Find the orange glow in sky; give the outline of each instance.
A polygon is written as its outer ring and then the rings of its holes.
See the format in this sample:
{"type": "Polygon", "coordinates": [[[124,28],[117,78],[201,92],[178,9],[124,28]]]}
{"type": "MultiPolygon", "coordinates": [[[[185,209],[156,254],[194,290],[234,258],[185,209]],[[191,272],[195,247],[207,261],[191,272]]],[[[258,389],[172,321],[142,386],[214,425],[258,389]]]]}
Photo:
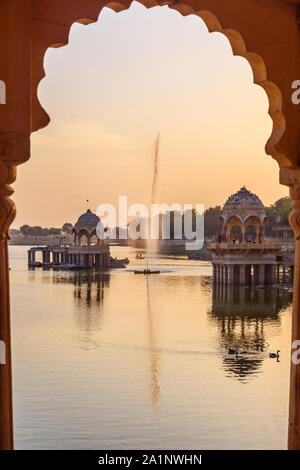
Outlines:
{"type": "Polygon", "coordinates": [[[117,14],[106,8],[102,10],[98,22],[87,26],[74,24],[70,32],[69,45],[58,49],[48,49],[45,58],[46,78],[40,83],[39,94],[41,103],[51,117],[50,126],[32,135],[32,156],[28,163],[19,168],[19,177],[15,185],[15,196],[18,212],[14,227],[26,224],[48,226],[60,226],[66,222],[74,223],[86,207],[85,201],[89,198],[92,211],[102,202],[117,204],[118,195],[127,195],[129,203],[138,202],[149,203],[152,183],[153,145],[158,131],[161,136],[158,185],[158,201],[168,203],[204,203],[205,207],[223,204],[228,196],[244,185],[259,196],[266,205],[287,194],[288,188],[278,185],[278,164],[263,150],[273,128],[268,112],[268,99],[263,89],[254,84],[251,68],[245,59],[233,56],[229,41],[219,33],[209,34],[203,21],[194,15],[184,17],[167,7],[158,7],[148,10],[135,2],[130,9],[117,14]]]}

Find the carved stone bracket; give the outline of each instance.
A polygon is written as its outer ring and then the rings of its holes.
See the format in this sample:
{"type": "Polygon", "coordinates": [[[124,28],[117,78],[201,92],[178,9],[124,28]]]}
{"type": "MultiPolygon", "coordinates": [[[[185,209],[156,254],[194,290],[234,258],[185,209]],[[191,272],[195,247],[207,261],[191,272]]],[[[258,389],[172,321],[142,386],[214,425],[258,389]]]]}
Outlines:
{"type": "Polygon", "coordinates": [[[280,183],[289,186],[290,195],[292,200],[292,211],[289,217],[290,224],[294,231],[296,240],[300,240],[300,167],[291,167],[289,168],[280,168],[280,183]]]}
{"type": "Polygon", "coordinates": [[[9,239],[9,228],[15,217],[16,213],[15,205],[13,201],[10,197],[14,192],[10,184],[14,182],[16,178],[16,166],[15,162],[0,160],[0,240],[9,239]]]}
{"type": "Polygon", "coordinates": [[[9,239],[9,228],[15,217],[16,213],[15,205],[11,198],[10,198],[14,191],[11,185],[16,179],[16,166],[28,160],[30,156],[30,136],[29,132],[0,132],[0,240],[9,239]]]}
{"type": "Polygon", "coordinates": [[[8,161],[13,161],[16,165],[26,162],[30,157],[30,132],[6,132],[0,131],[0,160],[8,161]]]}

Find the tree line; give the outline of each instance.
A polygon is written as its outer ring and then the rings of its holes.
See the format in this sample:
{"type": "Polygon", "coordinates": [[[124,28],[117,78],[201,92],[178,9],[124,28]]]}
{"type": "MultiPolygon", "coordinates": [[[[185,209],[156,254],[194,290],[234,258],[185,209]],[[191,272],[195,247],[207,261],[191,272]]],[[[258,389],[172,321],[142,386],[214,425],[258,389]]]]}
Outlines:
{"type": "MultiPolygon", "coordinates": [[[[288,196],[279,199],[269,206],[265,206],[265,211],[268,218],[268,222],[265,232],[267,236],[271,237],[276,235],[276,226],[289,225],[289,215],[291,211],[291,200],[288,196]]],[[[209,238],[219,234],[221,229],[220,218],[222,214],[222,206],[216,206],[207,209],[204,213],[204,232],[205,238],[209,238]]],[[[173,228],[175,213],[170,211],[170,224],[171,240],[174,233],[173,228]]],[[[196,213],[193,208],[192,214],[193,226],[193,230],[195,230],[196,222],[196,213]]],[[[184,223],[184,218],[185,214],[183,214],[183,225],[184,223]]]]}
{"type": "Polygon", "coordinates": [[[56,237],[60,236],[64,234],[70,235],[73,229],[73,225],[69,223],[65,223],[61,228],[57,228],[53,227],[49,228],[45,228],[40,226],[31,226],[26,224],[21,226],[19,230],[12,229],[11,232],[12,235],[16,235],[21,234],[25,237],[45,237],[43,238],[50,237],[56,237]]]}
{"type": "MultiPolygon", "coordinates": [[[[269,221],[266,227],[266,236],[275,236],[276,225],[289,225],[288,217],[291,211],[291,201],[290,197],[283,197],[278,200],[269,206],[265,207],[266,216],[267,214],[269,221]]],[[[46,228],[39,226],[22,225],[19,230],[11,229],[11,235],[17,235],[20,233],[25,237],[45,237],[57,237],[72,234],[73,226],[71,223],[66,223],[60,228],[53,227],[49,228],[46,228]]],[[[220,232],[220,217],[222,213],[222,206],[216,206],[207,209],[204,213],[204,232],[205,238],[213,237],[220,232]]],[[[174,238],[174,224],[175,212],[170,212],[170,239],[174,238]]],[[[194,209],[192,211],[192,218],[193,230],[195,230],[196,224],[196,213],[194,209]]],[[[185,214],[182,215],[182,224],[184,224],[184,220],[185,214]]]]}

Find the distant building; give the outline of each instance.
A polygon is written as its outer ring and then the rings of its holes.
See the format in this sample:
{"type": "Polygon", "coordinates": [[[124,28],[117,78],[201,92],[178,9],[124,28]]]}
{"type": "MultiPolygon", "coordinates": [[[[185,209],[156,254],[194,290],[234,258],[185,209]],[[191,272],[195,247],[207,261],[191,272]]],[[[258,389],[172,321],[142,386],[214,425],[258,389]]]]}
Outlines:
{"type": "Polygon", "coordinates": [[[212,253],[213,275],[213,279],[215,283],[226,284],[253,285],[262,284],[275,284],[278,278],[278,269],[277,256],[281,250],[281,245],[277,243],[265,243],[265,229],[268,219],[262,202],[260,198],[243,187],[238,192],[228,198],[224,206],[222,214],[220,217],[220,230],[217,243],[212,243],[208,245],[208,250],[212,253]]]}
{"type": "Polygon", "coordinates": [[[74,243],[70,245],[59,244],[57,245],[48,245],[44,247],[34,247],[28,250],[28,265],[32,267],[39,265],[35,258],[36,252],[42,252],[42,265],[51,267],[67,265],[73,265],[87,268],[98,267],[110,267],[110,249],[108,244],[104,244],[104,241],[97,236],[96,227],[100,221],[99,217],[88,209],[87,212],[81,215],[75,225],[73,231],[74,243]]]}
{"type": "Polygon", "coordinates": [[[294,242],[294,232],[292,228],[288,225],[279,225],[275,227],[276,238],[282,242],[294,242]]]}

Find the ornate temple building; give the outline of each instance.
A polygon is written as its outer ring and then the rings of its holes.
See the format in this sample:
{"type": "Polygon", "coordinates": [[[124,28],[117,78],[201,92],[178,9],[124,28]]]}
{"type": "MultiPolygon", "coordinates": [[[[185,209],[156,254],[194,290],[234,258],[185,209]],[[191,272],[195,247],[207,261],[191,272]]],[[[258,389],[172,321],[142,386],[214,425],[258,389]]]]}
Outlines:
{"type": "Polygon", "coordinates": [[[62,268],[70,266],[86,268],[101,267],[110,267],[110,248],[108,244],[104,244],[104,241],[98,238],[96,230],[97,226],[100,221],[99,217],[88,209],[87,212],[81,215],[75,225],[73,231],[74,243],[70,245],[61,244],[55,245],[48,245],[44,247],[34,247],[28,250],[28,266],[31,267],[41,266],[62,268]],[[42,252],[42,263],[36,261],[36,252],[42,252]]]}
{"type": "Polygon", "coordinates": [[[278,279],[278,266],[277,257],[281,250],[281,245],[277,243],[265,243],[265,227],[268,221],[263,204],[259,198],[244,187],[242,187],[238,192],[228,198],[224,206],[220,220],[221,230],[219,234],[217,243],[212,243],[207,247],[212,254],[213,274],[213,279],[215,283],[225,284],[248,285],[252,284],[256,285],[275,284],[278,279]]]}

